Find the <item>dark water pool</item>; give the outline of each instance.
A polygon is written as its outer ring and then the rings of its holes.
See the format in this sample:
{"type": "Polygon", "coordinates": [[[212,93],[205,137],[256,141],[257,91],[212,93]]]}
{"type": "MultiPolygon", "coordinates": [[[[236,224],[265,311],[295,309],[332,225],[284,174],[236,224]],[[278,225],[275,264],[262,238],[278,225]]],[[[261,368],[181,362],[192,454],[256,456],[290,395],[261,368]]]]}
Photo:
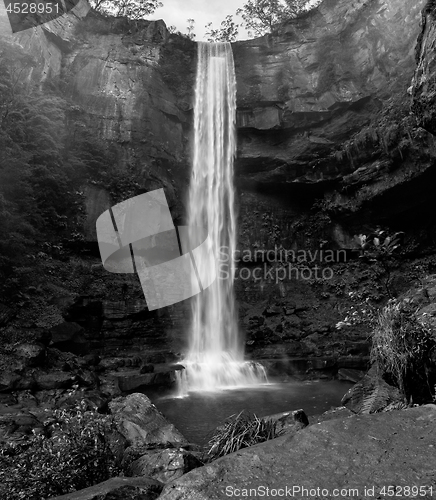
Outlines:
{"type": "Polygon", "coordinates": [[[245,388],[226,390],[216,393],[192,393],[184,398],[174,398],[169,395],[161,396],[151,393],[147,394],[160,411],[164,414],[169,421],[175,425],[190,442],[202,445],[208,441],[215,428],[231,415],[236,414],[245,409],[260,416],[264,416],[286,411],[302,408],[308,416],[321,413],[333,407],[340,405],[340,400],[352,384],[338,381],[293,381],[273,383],[253,388],[245,388]]]}

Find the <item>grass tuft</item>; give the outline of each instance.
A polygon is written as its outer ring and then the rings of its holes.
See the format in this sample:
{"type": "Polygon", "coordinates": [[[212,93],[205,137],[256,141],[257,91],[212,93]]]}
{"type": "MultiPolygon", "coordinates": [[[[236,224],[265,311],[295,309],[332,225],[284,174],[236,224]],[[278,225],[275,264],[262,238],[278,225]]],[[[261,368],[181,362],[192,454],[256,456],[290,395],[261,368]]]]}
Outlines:
{"type": "Polygon", "coordinates": [[[238,415],[233,415],[228,418],[222,426],[218,427],[215,433],[209,441],[209,447],[208,455],[213,459],[232,453],[240,449],[264,442],[279,436],[281,433],[277,431],[277,424],[274,420],[260,418],[254,414],[242,410],[238,415]]]}
{"type": "Polygon", "coordinates": [[[371,354],[371,362],[376,363],[382,374],[390,379],[398,388],[406,399],[409,399],[413,392],[413,387],[418,381],[428,384],[428,371],[431,364],[431,354],[435,346],[435,339],[430,330],[418,322],[414,314],[407,312],[397,301],[391,301],[379,314],[373,336],[371,354]]]}

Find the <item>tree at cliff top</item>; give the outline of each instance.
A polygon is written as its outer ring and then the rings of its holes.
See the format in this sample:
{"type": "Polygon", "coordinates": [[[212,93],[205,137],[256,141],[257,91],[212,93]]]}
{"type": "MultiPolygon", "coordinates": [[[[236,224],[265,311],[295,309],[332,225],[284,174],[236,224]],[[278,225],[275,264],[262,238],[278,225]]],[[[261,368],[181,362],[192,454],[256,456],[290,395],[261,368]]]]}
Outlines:
{"type": "Polygon", "coordinates": [[[160,1],[156,0],[91,0],[90,3],[94,10],[104,14],[113,15],[117,17],[123,16],[135,20],[144,18],[149,15],[153,14],[156,9],[162,7],[163,5],[160,1]]]}
{"type": "Polygon", "coordinates": [[[194,40],[196,36],[195,32],[194,34],[194,30],[195,20],[191,18],[187,20],[188,25],[187,28],[187,35],[186,35],[189,39],[194,40]]]}
{"type": "Polygon", "coordinates": [[[236,40],[239,30],[239,25],[234,22],[232,15],[227,15],[225,19],[221,23],[221,27],[217,29],[214,29],[212,23],[208,23],[205,27],[207,30],[205,34],[208,38],[207,37],[208,42],[233,42],[236,40]]]}
{"type": "Polygon", "coordinates": [[[211,22],[205,26],[207,30],[205,34],[209,42],[234,42],[239,34],[239,30],[242,26],[246,29],[249,37],[260,36],[271,32],[276,25],[293,18],[302,13],[309,10],[319,4],[321,0],[247,0],[249,1],[236,11],[236,15],[241,16],[244,22],[240,24],[236,24],[232,15],[227,15],[225,19],[221,22],[220,28],[215,29],[211,22]]]}
{"type": "Polygon", "coordinates": [[[274,26],[295,17],[299,14],[315,6],[320,1],[314,0],[249,0],[244,6],[236,11],[236,14],[241,16],[244,21],[244,25],[248,32],[250,37],[255,36],[261,36],[272,31],[274,26]]]}

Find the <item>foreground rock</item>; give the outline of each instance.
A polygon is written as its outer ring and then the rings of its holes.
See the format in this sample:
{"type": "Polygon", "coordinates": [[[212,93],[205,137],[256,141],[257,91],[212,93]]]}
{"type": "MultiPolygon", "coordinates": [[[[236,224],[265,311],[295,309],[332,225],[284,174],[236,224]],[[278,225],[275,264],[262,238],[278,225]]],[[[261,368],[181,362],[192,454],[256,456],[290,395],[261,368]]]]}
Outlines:
{"type": "MultiPolygon", "coordinates": [[[[294,436],[285,436],[235,453],[222,458],[205,467],[194,470],[166,486],[159,498],[163,500],[181,500],[185,499],[206,500],[221,499],[230,496],[244,496],[254,498],[253,490],[290,488],[294,499],[309,496],[296,490],[292,492],[292,486],[321,490],[309,492],[311,500],[333,498],[335,488],[358,489],[358,494],[354,493],[352,498],[365,499],[365,487],[375,487],[374,499],[379,497],[381,488],[388,485],[404,486],[411,485],[427,486],[426,491],[430,498],[429,488],[434,482],[436,451],[434,439],[434,430],[436,423],[436,405],[426,406],[374,415],[355,416],[327,421],[303,429],[294,436]]],[[[352,497],[348,492],[336,498],[352,497]]]]}
{"type": "Polygon", "coordinates": [[[175,449],[153,450],[146,451],[142,456],[131,463],[127,468],[127,475],[132,476],[145,476],[153,478],[165,484],[180,477],[195,468],[199,467],[204,464],[193,454],[181,448],[175,449]]]}
{"type": "Polygon", "coordinates": [[[187,444],[187,441],[181,433],[177,430],[173,424],[170,424],[151,402],[147,396],[139,393],[135,393],[125,397],[116,398],[109,403],[109,407],[116,420],[119,430],[126,439],[128,446],[161,445],[159,446],[187,444]]]}
{"type": "Polygon", "coordinates": [[[308,417],[302,409],[293,411],[280,413],[264,417],[264,420],[271,420],[276,422],[276,432],[282,434],[294,434],[303,428],[310,424],[309,423],[308,417]]]}
{"type": "Polygon", "coordinates": [[[153,500],[158,497],[163,487],[161,483],[146,477],[134,478],[125,478],[117,477],[85,489],[69,494],[60,496],[53,499],[54,500],[145,500],[153,500]]]}
{"type": "Polygon", "coordinates": [[[139,393],[135,393],[125,397],[117,398],[108,404],[118,426],[118,430],[124,441],[124,447],[121,451],[121,463],[124,473],[128,476],[140,476],[152,478],[164,483],[174,480],[202,464],[195,452],[190,451],[193,446],[189,444],[183,435],[171,424],[165,418],[151,402],[147,396],[139,393]]]}

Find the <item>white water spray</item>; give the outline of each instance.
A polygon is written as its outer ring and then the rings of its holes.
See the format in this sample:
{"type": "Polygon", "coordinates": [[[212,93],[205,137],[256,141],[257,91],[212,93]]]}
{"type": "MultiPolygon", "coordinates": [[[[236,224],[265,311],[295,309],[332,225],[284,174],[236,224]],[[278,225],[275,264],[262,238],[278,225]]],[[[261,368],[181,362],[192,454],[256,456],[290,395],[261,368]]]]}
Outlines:
{"type": "Polygon", "coordinates": [[[193,247],[197,237],[196,228],[207,227],[212,247],[216,269],[209,269],[210,274],[216,273],[216,281],[194,299],[189,352],[183,363],[186,368],[183,380],[179,385],[182,393],[188,390],[214,390],[224,387],[259,384],[266,381],[265,369],[258,363],[244,361],[244,352],[238,333],[233,281],[235,272],[234,254],[236,249],[236,221],[233,178],[233,164],[236,151],[235,123],[236,119],[236,81],[231,43],[209,43],[199,42],[194,114],[194,148],[193,165],[189,196],[189,219],[190,237],[193,247]]]}

